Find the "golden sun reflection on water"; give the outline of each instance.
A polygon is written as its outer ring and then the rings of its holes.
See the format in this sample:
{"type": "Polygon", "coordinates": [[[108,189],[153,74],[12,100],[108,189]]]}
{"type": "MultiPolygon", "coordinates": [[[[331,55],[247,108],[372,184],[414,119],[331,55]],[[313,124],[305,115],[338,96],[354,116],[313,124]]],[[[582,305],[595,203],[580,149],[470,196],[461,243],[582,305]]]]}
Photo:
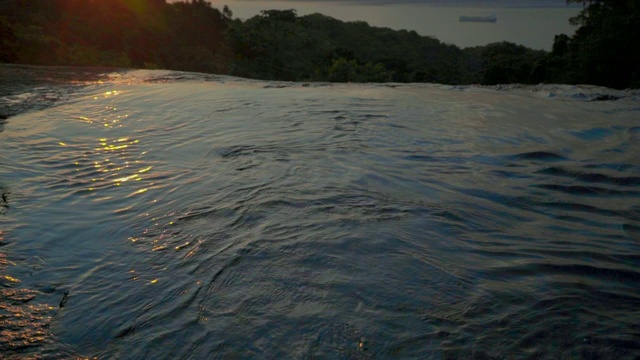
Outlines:
{"type": "MultiPolygon", "coordinates": [[[[92,153],[84,157],[83,165],[76,160],[75,164],[78,168],[77,171],[81,171],[87,162],[90,162],[90,166],[94,169],[93,175],[90,180],[91,185],[88,190],[93,191],[103,189],[109,185],[114,186],[119,186],[127,182],[140,181],[144,179],[144,174],[148,174],[152,170],[153,166],[146,165],[140,158],[145,152],[137,154],[138,149],[139,139],[135,139],[128,137],[120,137],[113,139],[104,137],[97,139],[98,146],[93,148],[92,153]]],[[[148,186],[130,193],[127,197],[134,195],[141,194],[147,191],[148,186]]]]}
{"type": "MultiPolygon", "coordinates": [[[[73,167],[72,172],[66,174],[66,178],[73,183],[84,184],[83,189],[92,192],[101,190],[102,199],[125,198],[146,193],[154,186],[154,182],[148,182],[152,177],[154,166],[145,162],[144,158],[148,151],[140,147],[141,140],[130,136],[117,135],[110,138],[111,130],[106,130],[98,137],[93,140],[89,139],[82,141],[76,138],[63,139],[57,140],[56,145],[64,148],[63,152],[68,156],[73,167]],[[139,183],[125,195],[108,194],[104,191],[109,188],[115,188],[134,183],[139,183]]],[[[85,120],[89,117],[80,117],[85,120]]]]}
{"type": "MultiPolygon", "coordinates": [[[[78,118],[88,123],[93,123],[97,121],[107,128],[112,127],[121,127],[120,122],[125,119],[130,115],[127,114],[121,114],[123,115],[118,115],[114,118],[104,117],[100,120],[96,120],[88,117],[82,116],[78,118]]],[[[94,100],[99,100],[112,97],[117,96],[121,94],[121,90],[110,90],[102,93],[93,97],[94,100]]],[[[118,108],[114,106],[109,106],[105,107],[105,112],[114,112],[118,110],[118,108]]]]}
{"type": "Polygon", "coordinates": [[[101,96],[99,95],[94,96],[93,99],[96,100],[102,98],[106,98],[114,96],[120,95],[121,92],[118,90],[109,90],[111,91],[106,91],[101,94],[101,96]]]}
{"type": "MultiPolygon", "coordinates": [[[[140,182],[147,176],[152,167],[144,164],[142,158],[147,152],[139,150],[140,140],[125,136],[112,137],[104,136],[97,139],[98,144],[89,152],[84,152],[81,161],[75,161],[76,171],[80,172],[79,176],[87,175],[88,178],[80,179],[83,183],[89,183],[88,191],[103,190],[110,187],[119,187],[126,183],[140,182]],[[89,165],[93,170],[86,169],[89,165]]],[[[105,128],[105,135],[113,129],[123,127],[123,121],[130,117],[127,113],[114,104],[102,106],[93,113],[75,117],[79,120],[88,124],[94,124],[105,128]]],[[[94,101],[121,95],[121,90],[109,90],[93,96],[94,101]]],[[[129,193],[126,197],[142,194],[148,191],[150,185],[146,183],[143,187],[129,193]]],[[[62,140],[58,145],[67,146],[62,140]]],[[[113,198],[112,196],[108,196],[104,199],[113,198]]]]}
{"type": "MultiPolygon", "coordinates": [[[[20,280],[7,274],[3,274],[6,268],[14,263],[7,260],[6,255],[0,251],[0,358],[7,358],[24,359],[25,351],[52,342],[52,335],[49,329],[49,325],[56,308],[47,304],[36,304],[35,300],[38,292],[28,289],[15,288],[20,280]]],[[[0,243],[3,239],[1,231],[0,233],[0,243]]]]}
{"type": "MultiPolygon", "coordinates": [[[[100,123],[106,128],[115,127],[122,127],[121,121],[122,121],[130,116],[128,114],[118,115],[114,118],[104,117],[100,119],[91,118],[86,116],[80,116],[76,118],[89,124],[100,123]]],[[[118,108],[107,108],[108,111],[116,111],[118,108]]]]}

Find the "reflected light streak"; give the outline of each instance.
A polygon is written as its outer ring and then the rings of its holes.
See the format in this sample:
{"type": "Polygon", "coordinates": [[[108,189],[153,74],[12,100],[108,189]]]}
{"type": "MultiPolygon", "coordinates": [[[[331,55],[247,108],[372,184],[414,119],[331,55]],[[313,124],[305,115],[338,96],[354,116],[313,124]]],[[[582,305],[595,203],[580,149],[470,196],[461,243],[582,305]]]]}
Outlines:
{"type": "Polygon", "coordinates": [[[144,193],[148,191],[148,188],[143,188],[145,189],[141,189],[134,192],[129,196],[131,196],[144,193]]]}
{"type": "Polygon", "coordinates": [[[187,242],[181,245],[175,246],[175,250],[178,251],[187,246],[191,243],[189,242],[187,242]]]}
{"type": "MultiPolygon", "coordinates": [[[[94,191],[105,188],[108,185],[117,187],[121,186],[126,182],[139,181],[143,180],[142,174],[148,173],[152,170],[153,166],[144,166],[144,162],[139,159],[130,159],[135,155],[130,152],[140,143],[140,139],[134,139],[128,136],[123,136],[113,139],[106,137],[97,138],[98,146],[93,148],[92,153],[88,156],[83,156],[87,161],[86,165],[92,167],[95,171],[92,178],[90,178],[91,187],[87,187],[89,191],[94,191]],[[101,173],[97,177],[95,172],[101,173]],[[89,160],[92,156],[93,160],[89,160]]],[[[146,187],[138,190],[124,196],[128,197],[146,192],[150,189],[146,187]]],[[[77,167],[76,171],[82,171],[83,162],[74,162],[77,167]]]]}
{"type": "Polygon", "coordinates": [[[115,182],[121,183],[122,182],[126,182],[130,180],[134,180],[138,181],[142,179],[138,174],[134,174],[134,175],[127,176],[119,178],[112,180],[115,182]]]}
{"type": "MultiPolygon", "coordinates": [[[[36,304],[30,303],[37,297],[38,291],[22,288],[14,288],[14,285],[20,283],[20,280],[9,275],[0,273],[0,310],[0,358],[16,359],[23,358],[24,350],[45,344],[51,341],[51,335],[49,327],[55,307],[46,304],[36,304]]],[[[6,255],[0,251],[0,272],[4,272],[6,266],[14,264],[6,260],[6,255]]],[[[0,241],[3,241],[3,234],[0,229],[0,241]]]]}
{"type": "Polygon", "coordinates": [[[137,274],[135,269],[132,269],[128,272],[132,275],[130,275],[130,280],[136,281],[137,280],[141,277],[137,274]]]}
{"type": "MultiPolygon", "coordinates": [[[[93,96],[94,101],[95,100],[97,100],[100,98],[106,98],[119,95],[121,91],[117,90],[113,90],[111,91],[107,91],[101,94],[101,96],[97,95],[93,96]]],[[[114,109],[115,111],[115,108],[114,109]]]]}
{"type": "Polygon", "coordinates": [[[2,279],[9,281],[7,282],[16,283],[20,283],[20,280],[16,278],[12,277],[8,275],[5,275],[1,277],[4,278],[2,279]]]}
{"type": "Polygon", "coordinates": [[[118,150],[125,149],[129,146],[125,144],[126,145],[107,145],[101,149],[104,151],[113,151],[118,150]]]}

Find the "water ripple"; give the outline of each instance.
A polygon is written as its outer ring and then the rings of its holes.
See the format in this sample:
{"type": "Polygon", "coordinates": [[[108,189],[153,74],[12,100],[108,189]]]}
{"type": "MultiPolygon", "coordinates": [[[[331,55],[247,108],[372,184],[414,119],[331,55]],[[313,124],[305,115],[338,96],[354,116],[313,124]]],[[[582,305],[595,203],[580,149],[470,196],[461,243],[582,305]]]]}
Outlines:
{"type": "Polygon", "coordinates": [[[4,147],[0,159],[0,215],[6,235],[0,246],[1,301],[8,315],[0,319],[12,331],[0,348],[17,356],[163,358],[578,358],[634,359],[639,352],[637,322],[640,241],[639,174],[636,103],[619,93],[615,101],[578,101],[560,91],[576,91],[579,100],[585,96],[582,88],[545,87],[501,89],[410,84],[401,86],[274,83],[165,71],[118,72],[100,86],[88,87],[71,103],[9,118],[0,136],[4,147]],[[20,330],[16,322],[21,313],[28,325],[20,330]],[[57,306],[67,290],[64,308],[57,306]]]}

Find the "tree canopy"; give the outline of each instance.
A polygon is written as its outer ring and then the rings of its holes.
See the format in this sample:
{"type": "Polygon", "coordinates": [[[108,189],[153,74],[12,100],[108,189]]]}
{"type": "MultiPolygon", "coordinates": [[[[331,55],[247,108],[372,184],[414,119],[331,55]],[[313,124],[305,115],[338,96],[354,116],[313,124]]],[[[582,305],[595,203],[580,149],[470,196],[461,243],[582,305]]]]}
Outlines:
{"type": "MultiPolygon", "coordinates": [[[[573,78],[571,82],[578,82],[598,84],[615,88],[640,87],[640,46],[637,45],[640,38],[640,1],[634,0],[567,0],[571,3],[582,3],[586,6],[579,15],[571,20],[573,24],[580,26],[573,37],[569,39],[555,39],[566,44],[565,54],[569,57],[566,64],[570,67],[573,78]]],[[[557,44],[561,48],[563,44],[557,44]]]]}
{"type": "Polygon", "coordinates": [[[245,21],[234,19],[231,10],[226,6],[220,11],[204,0],[168,3],[164,0],[0,0],[0,62],[57,65],[82,65],[174,69],[227,74],[253,78],[300,81],[377,82],[432,82],[454,84],[538,83],[543,82],[588,83],[619,88],[640,86],[640,47],[635,46],[640,30],[640,3],[636,0],[567,0],[571,3],[584,3],[583,11],[571,21],[579,27],[574,35],[556,35],[552,52],[533,50],[520,45],[504,42],[463,49],[411,31],[373,27],[362,21],[343,22],[321,14],[298,16],[295,10],[267,10],[245,21]]]}

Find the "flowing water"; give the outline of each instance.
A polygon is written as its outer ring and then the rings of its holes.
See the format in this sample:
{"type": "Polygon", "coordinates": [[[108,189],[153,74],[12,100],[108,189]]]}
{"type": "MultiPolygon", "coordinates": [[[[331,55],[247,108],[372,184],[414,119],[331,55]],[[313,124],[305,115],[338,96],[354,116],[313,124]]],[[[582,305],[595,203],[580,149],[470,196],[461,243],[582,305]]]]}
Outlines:
{"type": "Polygon", "coordinates": [[[339,84],[263,82],[227,77],[164,71],[118,71],[90,76],[80,70],[2,66],[4,89],[0,110],[13,115],[4,121],[0,138],[0,350],[5,358],[70,358],[84,356],[105,359],[314,358],[636,359],[640,352],[640,94],[585,86],[550,85],[530,87],[457,87],[429,84],[339,84]],[[41,76],[25,85],[25,74],[53,73],[59,82],[41,76]]]}

